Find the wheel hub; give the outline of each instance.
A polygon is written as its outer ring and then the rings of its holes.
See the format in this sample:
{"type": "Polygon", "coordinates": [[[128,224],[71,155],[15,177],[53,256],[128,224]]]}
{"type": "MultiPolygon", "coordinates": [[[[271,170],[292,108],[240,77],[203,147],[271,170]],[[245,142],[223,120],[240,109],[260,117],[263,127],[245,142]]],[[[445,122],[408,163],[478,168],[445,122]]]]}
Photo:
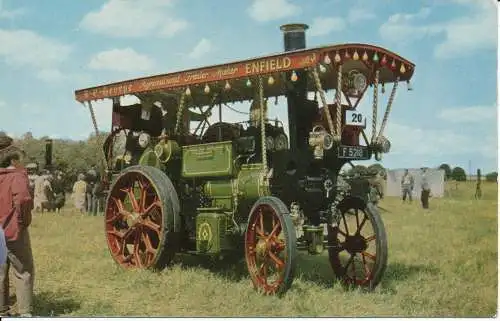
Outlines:
{"type": "Polygon", "coordinates": [[[350,253],[359,253],[365,251],[367,248],[367,243],[364,237],[358,234],[354,235],[350,235],[346,237],[344,248],[350,253]]]}
{"type": "Polygon", "coordinates": [[[141,222],[141,217],[140,213],[134,213],[136,212],[129,214],[126,220],[128,225],[129,226],[133,226],[141,222]]]}
{"type": "Polygon", "coordinates": [[[259,258],[260,259],[264,259],[267,255],[268,251],[268,247],[269,247],[266,241],[262,240],[259,240],[256,245],[255,250],[256,248],[256,254],[259,258]]]}

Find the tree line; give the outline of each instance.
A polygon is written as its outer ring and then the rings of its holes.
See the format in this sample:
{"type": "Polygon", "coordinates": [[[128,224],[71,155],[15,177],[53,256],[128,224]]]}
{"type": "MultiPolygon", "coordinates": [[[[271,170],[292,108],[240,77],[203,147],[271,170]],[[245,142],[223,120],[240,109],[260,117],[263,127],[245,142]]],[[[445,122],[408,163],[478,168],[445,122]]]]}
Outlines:
{"type": "MultiPolygon", "coordinates": [[[[66,139],[56,139],[46,136],[38,138],[34,138],[32,134],[29,132],[20,137],[15,139],[15,143],[25,151],[26,155],[25,163],[37,163],[40,170],[45,169],[45,141],[51,138],[53,143],[52,152],[52,169],[61,171],[63,172],[64,184],[65,189],[70,189],[76,180],[78,174],[85,173],[94,165],[98,164],[101,151],[96,134],[92,134],[84,141],[78,141],[66,139]]],[[[101,145],[109,133],[99,133],[101,145]]]]}
{"type": "MultiPolygon", "coordinates": [[[[448,164],[444,163],[439,166],[439,169],[441,169],[445,171],[445,180],[466,181],[467,177],[466,173],[464,169],[460,167],[453,167],[453,168],[448,164]]],[[[491,182],[497,182],[498,173],[496,172],[490,172],[485,175],[485,180],[491,182]]],[[[477,177],[481,175],[481,173],[478,169],[478,173],[477,177]]],[[[479,177],[476,178],[479,179],[479,177]]]]}

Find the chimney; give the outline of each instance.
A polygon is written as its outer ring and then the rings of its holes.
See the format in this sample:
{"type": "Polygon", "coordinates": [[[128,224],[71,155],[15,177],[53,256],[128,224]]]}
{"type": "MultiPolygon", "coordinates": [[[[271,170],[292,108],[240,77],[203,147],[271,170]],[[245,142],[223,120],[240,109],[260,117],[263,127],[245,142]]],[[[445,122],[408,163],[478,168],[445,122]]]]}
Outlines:
{"type": "Polygon", "coordinates": [[[52,154],[53,140],[51,139],[46,139],[45,142],[45,169],[51,170],[52,168],[52,154]]]}
{"type": "Polygon", "coordinates": [[[284,39],[284,51],[290,51],[297,50],[306,48],[306,43],[305,32],[309,27],[305,24],[294,23],[290,24],[281,25],[280,29],[283,33],[284,39]]]}
{"type": "MultiPolygon", "coordinates": [[[[308,148],[307,137],[312,126],[311,116],[315,107],[307,99],[307,75],[303,72],[297,72],[298,80],[290,85],[292,86],[287,93],[287,104],[289,132],[289,138],[290,148],[292,152],[299,150],[303,150],[308,148]]],[[[279,29],[283,32],[284,42],[284,48],[285,52],[290,51],[304,49],[306,48],[306,43],[305,32],[309,27],[305,24],[294,23],[282,25],[279,29]]],[[[291,73],[290,71],[286,77],[290,80],[291,73]]]]}

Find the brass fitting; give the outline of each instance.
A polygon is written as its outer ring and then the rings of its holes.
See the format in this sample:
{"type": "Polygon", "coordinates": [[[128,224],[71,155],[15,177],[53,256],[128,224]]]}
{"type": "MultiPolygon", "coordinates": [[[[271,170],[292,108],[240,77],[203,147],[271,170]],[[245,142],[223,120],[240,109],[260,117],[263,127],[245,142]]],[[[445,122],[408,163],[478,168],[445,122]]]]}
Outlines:
{"type": "Polygon", "coordinates": [[[312,131],[310,132],[308,142],[310,146],[314,148],[314,159],[323,159],[324,155],[324,151],[332,148],[334,143],[334,139],[332,135],[327,132],[324,127],[318,125],[314,127],[312,131]]]}

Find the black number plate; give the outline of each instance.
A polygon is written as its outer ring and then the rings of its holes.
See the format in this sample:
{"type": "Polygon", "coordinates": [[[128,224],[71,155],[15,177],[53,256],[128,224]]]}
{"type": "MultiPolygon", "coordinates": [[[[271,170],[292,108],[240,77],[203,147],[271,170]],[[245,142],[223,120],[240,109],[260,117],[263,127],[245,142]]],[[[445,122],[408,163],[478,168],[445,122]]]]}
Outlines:
{"type": "Polygon", "coordinates": [[[367,147],[359,146],[349,146],[341,145],[338,149],[338,157],[342,159],[350,159],[365,160],[370,159],[370,157],[369,152],[367,147]]]}

